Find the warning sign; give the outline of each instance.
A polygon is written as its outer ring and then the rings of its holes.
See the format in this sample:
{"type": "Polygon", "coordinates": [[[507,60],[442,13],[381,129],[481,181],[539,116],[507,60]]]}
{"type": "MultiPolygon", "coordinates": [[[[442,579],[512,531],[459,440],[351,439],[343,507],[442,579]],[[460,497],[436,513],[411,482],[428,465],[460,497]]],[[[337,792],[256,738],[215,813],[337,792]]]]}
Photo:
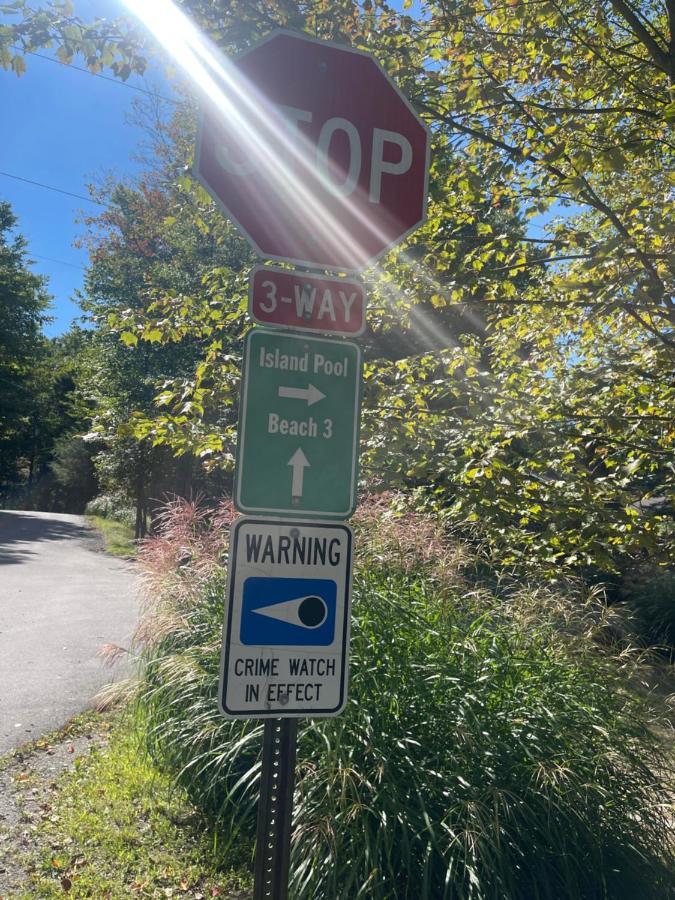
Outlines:
{"type": "Polygon", "coordinates": [[[230,717],[300,716],[323,717],[339,715],[346,701],[352,549],[351,529],[345,525],[241,518],[232,526],[228,588],[226,600],[220,696],[221,712],[230,717]]]}

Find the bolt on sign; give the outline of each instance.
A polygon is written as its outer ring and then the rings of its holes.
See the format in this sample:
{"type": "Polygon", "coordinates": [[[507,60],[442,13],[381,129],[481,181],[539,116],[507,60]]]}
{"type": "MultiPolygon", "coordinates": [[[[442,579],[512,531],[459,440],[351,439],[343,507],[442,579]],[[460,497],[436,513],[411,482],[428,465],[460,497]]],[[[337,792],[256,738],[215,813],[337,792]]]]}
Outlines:
{"type": "Polygon", "coordinates": [[[284,327],[301,331],[324,332],[348,336],[357,336],[363,333],[365,326],[365,291],[362,283],[349,278],[331,278],[319,277],[303,272],[268,266],[256,266],[251,273],[249,296],[249,315],[258,324],[284,327]]]}
{"type": "Polygon", "coordinates": [[[238,57],[223,84],[224,101],[204,106],[195,161],[196,176],[263,257],[309,266],[349,272],[361,271],[418,227],[426,216],[429,132],[407,99],[372,56],[348,47],[314,39],[305,35],[277,31],[238,57]]]}
{"type": "Polygon", "coordinates": [[[335,716],[345,707],[347,688],[347,650],[349,638],[349,608],[352,550],[352,531],[347,525],[310,522],[282,522],[244,517],[235,522],[232,529],[221,670],[220,703],[222,712],[229,717],[335,716]]]}
{"type": "Polygon", "coordinates": [[[357,344],[259,328],[255,328],[246,336],[234,502],[241,511],[249,513],[317,515],[321,517],[344,519],[351,515],[355,507],[361,372],[361,353],[357,344]]]}

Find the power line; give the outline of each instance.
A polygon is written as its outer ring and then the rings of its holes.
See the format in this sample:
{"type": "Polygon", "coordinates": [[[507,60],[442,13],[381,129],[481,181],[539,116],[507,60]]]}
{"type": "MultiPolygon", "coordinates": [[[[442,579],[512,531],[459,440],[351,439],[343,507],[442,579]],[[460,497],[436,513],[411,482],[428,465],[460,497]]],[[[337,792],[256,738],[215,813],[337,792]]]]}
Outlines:
{"type": "Polygon", "coordinates": [[[90,203],[104,207],[107,205],[88,197],[59,188],[54,186],[2,171],[0,171],[0,176],[2,176],[46,189],[90,203]]]}
{"type": "Polygon", "coordinates": [[[44,60],[68,67],[77,71],[93,77],[99,78],[115,85],[120,86],[169,103],[179,105],[180,101],[166,97],[153,91],[148,90],[128,83],[119,79],[101,74],[76,65],[72,63],[62,62],[54,57],[27,50],[13,45],[13,49],[24,54],[31,55],[44,60]]]}
{"type": "Polygon", "coordinates": [[[85,271],[85,267],[62,260],[30,252],[29,251],[28,255],[37,259],[44,260],[63,265],[85,271]]]}

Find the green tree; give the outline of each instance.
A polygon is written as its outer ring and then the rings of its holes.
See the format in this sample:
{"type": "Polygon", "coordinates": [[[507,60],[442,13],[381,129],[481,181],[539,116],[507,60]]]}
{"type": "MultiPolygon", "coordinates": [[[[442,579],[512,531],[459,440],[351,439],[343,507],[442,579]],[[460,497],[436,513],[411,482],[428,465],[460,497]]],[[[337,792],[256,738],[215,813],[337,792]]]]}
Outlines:
{"type": "Polygon", "coordinates": [[[222,434],[234,419],[230,405],[219,403],[218,391],[211,391],[206,405],[196,384],[213,341],[213,323],[221,321],[225,297],[205,308],[197,299],[205,277],[239,268],[252,257],[241,238],[220,222],[213,208],[203,212],[182,197],[184,178],[176,178],[194,141],[193,117],[180,108],[166,121],[152,121],[149,131],[156,153],[152,167],[137,186],[109,183],[98,196],[107,206],[105,213],[87,220],[90,259],[82,305],[96,326],[86,382],[93,408],[91,436],[99,447],[97,462],[104,487],[109,490],[122,489],[137,507],[137,534],[142,535],[155,508],[170,494],[189,495],[192,491],[207,492],[224,483],[217,473],[207,482],[195,457],[209,457],[204,441],[215,451],[222,451],[222,434]],[[165,409],[169,396],[175,409],[165,409]]]}
{"type": "Polygon", "coordinates": [[[425,17],[406,20],[407,37],[397,51],[403,60],[410,39],[432,62],[410,88],[441,134],[459,149],[463,162],[446,183],[456,199],[443,206],[432,227],[441,235],[448,215],[473,218],[476,194],[501,209],[515,207],[526,218],[546,212],[553,217],[542,235],[506,242],[482,219],[484,243],[464,257],[485,278],[478,290],[443,271],[438,261],[454,262],[451,247],[424,258],[425,270],[437,268],[436,306],[497,311],[486,338],[490,361],[475,340],[460,341],[460,348],[373,372],[371,382],[380,406],[393,405],[389,427],[375,432],[369,448],[372,470],[397,472],[402,479],[432,485],[454,524],[473,525],[509,565],[545,564],[553,575],[567,564],[593,575],[631,566],[648,554],[664,561],[672,551],[672,387],[673,341],[672,118],[673,5],[618,3],[512,3],[425,4],[425,17]],[[639,504],[653,496],[671,497],[671,510],[643,516],[639,504]],[[532,273],[519,290],[511,278],[516,271],[532,273]]]}
{"type": "Polygon", "coordinates": [[[0,350],[0,491],[26,477],[30,482],[39,463],[41,444],[38,419],[38,396],[44,374],[42,364],[45,354],[45,341],[41,333],[49,303],[45,279],[31,272],[26,241],[22,236],[13,233],[17,220],[8,203],[0,202],[0,350]]]}
{"type": "MultiPolygon", "coordinates": [[[[672,517],[665,511],[643,516],[644,500],[672,495],[673,236],[672,232],[673,4],[617,0],[528,3],[523,0],[465,0],[461,3],[425,2],[414,16],[381,2],[242,3],[232,7],[189,0],[180,4],[224,51],[238,50],[276,26],[297,28],[374,52],[432,126],[433,157],[428,225],[368,276],[371,300],[363,469],[367,482],[418,487],[444,509],[451,522],[475,529],[510,566],[545,565],[552,577],[567,565],[588,573],[613,571],[648,556],[664,559],[672,548],[672,517]]],[[[138,431],[177,448],[183,440],[224,466],[231,465],[233,419],[211,423],[202,412],[216,395],[235,409],[237,360],[225,351],[243,328],[241,269],[224,265],[203,272],[199,293],[157,289],[154,302],[115,323],[125,341],[170,342],[196,335],[209,341],[192,377],[168,384],[159,396],[167,415],[137,419],[138,431]],[[226,310],[221,303],[224,291],[234,300],[226,310]]],[[[176,210],[205,234],[225,235],[205,194],[184,176],[174,199],[176,210]]],[[[121,27],[107,36],[116,62],[124,53],[142,68],[143,44],[118,41],[121,27]]],[[[76,40],[67,40],[54,12],[47,32],[67,54],[83,50],[76,40]]],[[[79,24],[94,42],[90,63],[102,64],[105,36],[79,24]]]]}
{"type": "Polygon", "coordinates": [[[31,490],[30,503],[38,509],[77,513],[83,512],[87,502],[96,495],[98,484],[93,465],[93,448],[81,439],[89,424],[90,408],[83,400],[81,389],[86,360],[92,340],[92,333],[74,324],[69,331],[48,341],[45,350],[43,386],[36,399],[38,403],[38,421],[42,439],[41,465],[37,481],[31,490]]]}

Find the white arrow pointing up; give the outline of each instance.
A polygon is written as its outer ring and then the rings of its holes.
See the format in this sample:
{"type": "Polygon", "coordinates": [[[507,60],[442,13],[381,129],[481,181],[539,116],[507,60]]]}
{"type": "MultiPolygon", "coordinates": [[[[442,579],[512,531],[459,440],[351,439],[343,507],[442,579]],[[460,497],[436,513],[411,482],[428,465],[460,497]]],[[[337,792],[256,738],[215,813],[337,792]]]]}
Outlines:
{"type": "Polygon", "coordinates": [[[310,464],[301,448],[298,448],[287,463],[292,467],[293,472],[292,477],[292,500],[301,499],[303,492],[304,468],[310,466],[310,464]]]}
{"type": "Polygon", "coordinates": [[[278,389],[278,396],[284,398],[298,399],[307,401],[307,406],[310,406],[327,396],[310,383],[306,389],[281,386],[278,389]]]}

